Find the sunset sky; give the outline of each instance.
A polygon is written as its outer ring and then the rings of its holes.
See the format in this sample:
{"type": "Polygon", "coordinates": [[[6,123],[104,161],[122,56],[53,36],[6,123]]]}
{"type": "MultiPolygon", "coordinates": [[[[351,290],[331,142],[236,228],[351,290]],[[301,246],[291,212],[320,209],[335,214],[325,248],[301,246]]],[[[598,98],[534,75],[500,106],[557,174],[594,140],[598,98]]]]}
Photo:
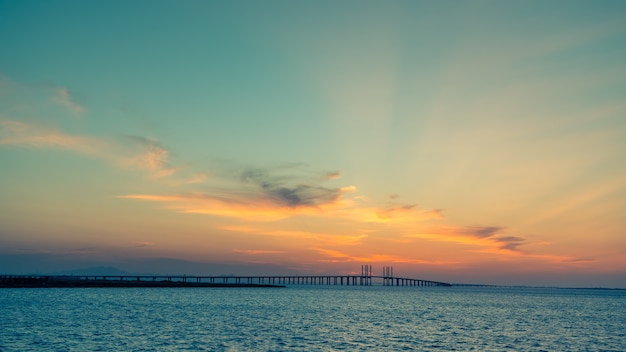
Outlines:
{"type": "MultiPolygon", "coordinates": [[[[305,274],[360,272],[361,264],[371,264],[376,274],[385,265],[404,276],[441,281],[536,285],[626,287],[626,1],[19,1],[0,1],[0,273],[44,272],[105,264],[132,271],[137,261],[214,263],[305,274]]],[[[173,268],[155,266],[147,270],[166,272],[173,268]]]]}

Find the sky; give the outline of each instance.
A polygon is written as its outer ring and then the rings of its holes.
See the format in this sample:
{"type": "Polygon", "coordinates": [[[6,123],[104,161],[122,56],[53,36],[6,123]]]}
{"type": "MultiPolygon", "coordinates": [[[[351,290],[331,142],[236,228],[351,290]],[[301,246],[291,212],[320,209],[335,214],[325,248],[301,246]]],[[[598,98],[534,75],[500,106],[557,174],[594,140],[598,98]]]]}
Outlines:
{"type": "Polygon", "coordinates": [[[583,287],[626,287],[626,1],[116,1],[0,1],[0,273],[48,272],[106,264],[129,271],[222,274],[219,270],[277,273],[334,274],[359,272],[362,264],[372,265],[375,274],[390,265],[398,275],[445,282],[583,287]],[[198,272],[210,264],[215,272],[198,272]]]}

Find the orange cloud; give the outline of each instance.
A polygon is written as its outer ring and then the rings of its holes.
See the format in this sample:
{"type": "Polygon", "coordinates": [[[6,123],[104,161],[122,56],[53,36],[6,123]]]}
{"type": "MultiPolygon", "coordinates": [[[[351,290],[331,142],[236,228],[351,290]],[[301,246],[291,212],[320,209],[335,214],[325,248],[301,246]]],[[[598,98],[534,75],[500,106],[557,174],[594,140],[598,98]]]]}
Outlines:
{"type": "Polygon", "coordinates": [[[202,214],[260,221],[276,221],[291,216],[312,213],[315,209],[301,207],[295,208],[284,206],[278,206],[271,202],[260,200],[254,203],[234,201],[203,195],[169,196],[135,194],[131,195],[118,196],[120,198],[169,203],[168,207],[182,213],[187,213],[202,214]]]}
{"type": "Polygon", "coordinates": [[[284,187],[278,188],[267,190],[268,189],[257,190],[225,192],[221,195],[196,194],[167,196],[143,194],[122,195],[118,198],[170,203],[170,208],[183,213],[193,213],[260,221],[274,221],[294,216],[317,216],[325,214],[331,214],[346,204],[343,200],[342,193],[352,191],[352,187],[336,189],[313,188],[311,192],[303,196],[295,192],[308,192],[308,189],[298,188],[291,189],[284,187]],[[307,196],[307,200],[300,200],[307,196]]]}
{"type": "Polygon", "coordinates": [[[314,232],[291,230],[283,230],[263,229],[244,226],[223,226],[222,229],[230,231],[246,233],[255,235],[276,237],[280,237],[315,240],[326,245],[345,246],[350,246],[359,244],[368,236],[365,234],[334,234],[314,232]]]}
{"type": "Polygon", "coordinates": [[[391,207],[384,207],[380,208],[367,206],[362,206],[352,201],[346,201],[341,209],[337,209],[332,217],[347,219],[359,222],[370,223],[405,224],[416,223],[436,219],[442,219],[441,210],[425,210],[417,209],[416,205],[411,205],[391,207]]]}
{"type": "Polygon", "coordinates": [[[171,195],[135,194],[118,196],[119,198],[168,203],[168,208],[183,213],[202,214],[257,221],[275,221],[291,217],[302,216],[319,217],[329,219],[347,220],[362,223],[387,223],[408,224],[441,218],[440,210],[418,210],[411,206],[392,208],[377,208],[360,206],[353,201],[342,197],[346,192],[350,192],[354,189],[350,186],[334,190],[333,197],[325,197],[324,202],[317,204],[305,204],[294,206],[287,205],[274,197],[261,192],[251,191],[227,192],[220,195],[199,194],[171,195]]]}
{"type": "MultiPolygon", "coordinates": [[[[153,194],[133,194],[121,195],[120,198],[166,203],[168,208],[183,213],[191,213],[234,218],[250,221],[275,221],[293,217],[315,217],[331,220],[344,220],[362,223],[410,224],[435,219],[442,219],[441,210],[418,210],[415,205],[397,205],[380,208],[365,205],[366,200],[359,196],[348,196],[358,190],[352,185],[336,188],[331,188],[301,181],[311,179],[310,175],[299,176],[277,175],[267,169],[244,169],[240,172],[212,180],[215,183],[230,183],[229,187],[202,193],[163,195],[153,194]]],[[[151,147],[155,154],[148,164],[155,168],[167,168],[166,155],[150,140],[134,138],[151,147]]],[[[202,174],[197,178],[193,177],[193,183],[204,181],[206,174],[202,174]]]]}

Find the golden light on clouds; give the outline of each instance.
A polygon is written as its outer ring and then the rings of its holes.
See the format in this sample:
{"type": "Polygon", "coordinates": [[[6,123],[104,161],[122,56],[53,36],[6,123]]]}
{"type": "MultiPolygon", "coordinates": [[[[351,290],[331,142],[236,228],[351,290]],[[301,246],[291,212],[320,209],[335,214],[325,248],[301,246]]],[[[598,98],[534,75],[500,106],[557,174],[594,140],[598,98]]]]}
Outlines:
{"type": "MultiPolygon", "coordinates": [[[[622,286],[626,264],[626,122],[624,44],[626,30],[622,5],[581,3],[565,8],[554,4],[456,3],[446,6],[417,2],[369,2],[351,6],[315,2],[279,6],[268,12],[265,4],[250,3],[246,11],[230,4],[220,5],[220,21],[209,21],[177,3],[154,11],[180,13],[185,23],[154,31],[128,20],[118,29],[128,35],[112,37],[98,25],[115,22],[111,14],[98,12],[98,21],[91,21],[93,13],[58,3],[58,16],[43,16],[33,28],[31,11],[44,11],[37,3],[0,13],[4,36],[0,82],[0,256],[54,249],[62,256],[88,248],[127,265],[132,257],[240,263],[275,263],[277,267],[346,272],[362,264],[393,265],[416,274],[444,275],[451,279],[523,277],[576,277],[580,272],[596,274],[622,286]],[[76,46],[87,38],[96,38],[91,45],[76,46]],[[87,19],[78,30],[75,18],[87,19]]],[[[125,4],[123,10],[149,21],[158,19],[135,5],[125,4]]],[[[211,5],[198,3],[198,14],[215,14],[211,5]]]]}

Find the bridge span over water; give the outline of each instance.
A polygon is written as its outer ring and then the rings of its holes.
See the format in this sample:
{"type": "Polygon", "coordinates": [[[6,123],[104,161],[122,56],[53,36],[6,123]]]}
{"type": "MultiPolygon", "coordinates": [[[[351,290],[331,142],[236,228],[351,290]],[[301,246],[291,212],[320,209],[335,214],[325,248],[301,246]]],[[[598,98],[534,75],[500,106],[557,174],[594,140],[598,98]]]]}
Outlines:
{"type": "Polygon", "coordinates": [[[39,275],[2,275],[2,281],[13,280],[21,278],[43,279],[47,280],[52,279],[87,283],[96,281],[103,283],[116,283],[141,286],[151,283],[178,283],[190,286],[268,285],[316,285],[375,286],[451,286],[451,284],[437,281],[419,279],[397,276],[393,276],[393,267],[384,267],[381,274],[374,275],[370,265],[362,265],[360,274],[328,275],[296,275],[236,276],[232,275],[210,276],[168,275],[68,275],[61,276],[39,275]]]}
{"type": "Polygon", "coordinates": [[[168,277],[168,279],[187,280],[194,280],[198,282],[248,284],[292,285],[335,285],[358,286],[370,286],[374,285],[391,286],[451,286],[450,283],[428,280],[394,276],[392,267],[384,267],[382,274],[378,275],[373,274],[371,266],[363,265],[361,269],[361,274],[333,275],[302,275],[238,276],[196,276],[168,277]]]}

